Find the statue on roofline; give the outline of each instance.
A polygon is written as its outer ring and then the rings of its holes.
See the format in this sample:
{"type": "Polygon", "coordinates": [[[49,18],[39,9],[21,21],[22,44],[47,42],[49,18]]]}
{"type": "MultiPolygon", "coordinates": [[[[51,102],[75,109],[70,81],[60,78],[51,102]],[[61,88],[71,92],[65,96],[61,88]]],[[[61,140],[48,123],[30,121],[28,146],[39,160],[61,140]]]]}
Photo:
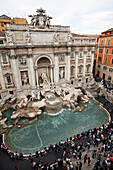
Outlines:
{"type": "Polygon", "coordinates": [[[36,26],[40,28],[47,28],[45,27],[49,28],[50,24],[50,19],[52,19],[52,17],[50,17],[45,14],[45,9],[44,11],[41,7],[40,9],[37,9],[36,13],[37,11],[37,15],[29,15],[29,17],[32,17],[31,21],[31,25],[36,26]]]}

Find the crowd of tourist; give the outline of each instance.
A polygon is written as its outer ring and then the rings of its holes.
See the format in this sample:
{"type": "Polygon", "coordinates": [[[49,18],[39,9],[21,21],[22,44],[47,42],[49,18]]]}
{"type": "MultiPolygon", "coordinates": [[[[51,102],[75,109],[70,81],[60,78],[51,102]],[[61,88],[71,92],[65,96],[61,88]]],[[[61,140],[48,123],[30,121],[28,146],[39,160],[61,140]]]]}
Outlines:
{"type": "MultiPolygon", "coordinates": [[[[92,165],[92,159],[95,164],[93,165],[93,169],[95,170],[99,169],[104,170],[108,169],[113,169],[113,142],[112,138],[113,132],[113,123],[111,120],[111,122],[98,128],[91,129],[86,132],[82,132],[81,134],[78,134],[72,138],[73,137],[71,137],[65,141],[61,141],[57,144],[53,145],[51,145],[47,148],[46,149],[45,147],[43,151],[36,151],[36,152],[35,156],[30,153],[28,158],[31,162],[31,166],[35,169],[45,170],[48,169],[55,169],[72,170],[74,169],[79,170],[84,169],[82,168],[86,166],[86,163],[88,167],[92,165]],[[45,158],[50,157],[50,155],[52,155],[56,158],[53,163],[50,164],[46,163],[45,158]],[[93,150],[91,149],[93,146],[93,150]]],[[[24,159],[22,154],[20,153],[14,153],[10,152],[4,143],[1,143],[1,148],[3,152],[7,152],[9,154],[10,158],[12,161],[16,160],[20,160],[24,159]]]]}

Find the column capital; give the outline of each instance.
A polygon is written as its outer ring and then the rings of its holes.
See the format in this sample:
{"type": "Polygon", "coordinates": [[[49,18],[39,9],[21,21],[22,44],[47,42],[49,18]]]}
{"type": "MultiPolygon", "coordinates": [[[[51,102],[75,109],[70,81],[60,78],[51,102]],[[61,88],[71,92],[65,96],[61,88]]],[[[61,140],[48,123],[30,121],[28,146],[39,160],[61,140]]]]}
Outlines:
{"type": "Polygon", "coordinates": [[[79,50],[75,50],[75,54],[78,55],[79,54],[79,50]]]}
{"type": "Polygon", "coordinates": [[[16,59],[17,57],[17,55],[15,54],[11,54],[10,57],[12,59],[16,59]]]}
{"type": "Polygon", "coordinates": [[[27,54],[28,58],[32,58],[32,53],[28,53],[30,54],[27,54]]]}
{"type": "Polygon", "coordinates": [[[87,50],[86,50],[83,51],[85,56],[87,54],[87,50]]]}

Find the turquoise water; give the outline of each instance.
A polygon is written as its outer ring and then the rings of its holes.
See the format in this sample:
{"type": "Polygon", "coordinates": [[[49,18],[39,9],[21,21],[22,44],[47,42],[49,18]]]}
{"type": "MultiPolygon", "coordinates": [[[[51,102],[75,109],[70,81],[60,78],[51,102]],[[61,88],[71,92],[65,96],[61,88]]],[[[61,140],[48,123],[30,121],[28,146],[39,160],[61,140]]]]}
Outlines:
{"type": "Polygon", "coordinates": [[[27,125],[21,128],[14,128],[9,131],[7,135],[7,138],[6,143],[7,147],[16,152],[22,152],[26,154],[33,153],[37,150],[41,150],[45,147],[49,146],[50,144],[54,144],[60,141],[61,140],[65,140],[69,137],[72,136],[72,137],[77,134],[92,128],[97,127],[107,122],[108,121],[108,117],[107,117],[105,112],[100,109],[98,105],[94,102],[90,100],[88,104],[88,108],[85,108],[84,111],[71,113],[71,112],[67,110],[63,110],[63,112],[58,115],[54,116],[46,115],[48,114],[43,114],[39,117],[37,119],[33,124],[27,125]]]}
{"type": "Polygon", "coordinates": [[[4,111],[3,110],[2,117],[3,118],[7,118],[7,121],[5,122],[7,125],[11,125],[11,120],[12,122],[11,118],[13,111],[16,111],[13,109],[9,109],[4,111]]]}

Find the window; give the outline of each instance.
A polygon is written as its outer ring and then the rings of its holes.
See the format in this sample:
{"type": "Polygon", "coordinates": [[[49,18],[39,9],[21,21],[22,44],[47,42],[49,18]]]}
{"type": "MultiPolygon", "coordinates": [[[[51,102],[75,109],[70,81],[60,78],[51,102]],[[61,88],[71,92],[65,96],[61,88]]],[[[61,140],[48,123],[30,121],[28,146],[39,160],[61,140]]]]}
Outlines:
{"type": "Polygon", "coordinates": [[[0,40],[0,44],[3,44],[3,40],[0,40]]]}
{"type": "Polygon", "coordinates": [[[11,77],[9,76],[5,77],[7,78],[7,83],[10,84],[11,84],[11,77]]]}
{"type": "Polygon", "coordinates": [[[89,67],[91,66],[87,66],[87,74],[89,71],[89,67]]]}
{"type": "Polygon", "coordinates": [[[88,50],[88,56],[90,56],[90,50],[88,50]]]}
{"type": "Polygon", "coordinates": [[[98,64],[98,68],[102,67],[100,66],[102,65],[98,64]]]}
{"type": "Polygon", "coordinates": [[[113,64],[113,57],[111,60],[111,64],[113,64]]]}
{"type": "Polygon", "coordinates": [[[106,49],[106,54],[108,54],[109,50],[110,49],[106,49]]]}
{"type": "Polygon", "coordinates": [[[71,54],[71,58],[74,58],[74,51],[72,51],[71,54]]]}
{"type": "Polygon", "coordinates": [[[103,40],[101,40],[101,45],[103,45],[103,40]]]}
{"type": "Polygon", "coordinates": [[[102,53],[103,50],[101,49],[100,48],[99,53],[102,53]]]}
{"type": "Polygon", "coordinates": [[[100,55],[98,61],[101,61],[101,57],[100,55]]]}
{"type": "Polygon", "coordinates": [[[83,40],[81,40],[81,43],[83,43],[83,40]]]}
{"type": "Polygon", "coordinates": [[[107,61],[108,57],[105,57],[105,63],[107,63],[107,61]]]}
{"type": "Polygon", "coordinates": [[[5,52],[3,55],[2,53],[2,58],[3,64],[7,64],[8,63],[7,58],[5,52]]]}
{"type": "Polygon", "coordinates": [[[108,47],[110,44],[110,39],[108,39],[108,47]]]}
{"type": "Polygon", "coordinates": [[[107,70],[107,66],[103,66],[103,70],[107,70]]]}
{"type": "Polygon", "coordinates": [[[1,27],[4,27],[4,23],[2,21],[1,23],[1,27]]]}
{"type": "Polygon", "coordinates": [[[72,65],[71,70],[71,77],[74,73],[74,67],[72,65]]]}
{"type": "Polygon", "coordinates": [[[79,74],[83,73],[82,72],[82,67],[80,65],[79,70],[79,74]]]}
{"type": "Polygon", "coordinates": [[[89,40],[89,43],[91,43],[91,40],[89,40]]]}
{"type": "Polygon", "coordinates": [[[13,91],[9,91],[10,94],[14,94],[14,92],[13,91]]]}
{"type": "Polygon", "coordinates": [[[109,68],[109,72],[113,72],[113,69],[111,68],[109,68]]]}
{"type": "Polygon", "coordinates": [[[113,48],[112,50],[112,55],[113,53],[113,48]]]}
{"type": "Polygon", "coordinates": [[[80,57],[82,57],[82,50],[80,50],[79,55],[80,53],[80,57]]]}

